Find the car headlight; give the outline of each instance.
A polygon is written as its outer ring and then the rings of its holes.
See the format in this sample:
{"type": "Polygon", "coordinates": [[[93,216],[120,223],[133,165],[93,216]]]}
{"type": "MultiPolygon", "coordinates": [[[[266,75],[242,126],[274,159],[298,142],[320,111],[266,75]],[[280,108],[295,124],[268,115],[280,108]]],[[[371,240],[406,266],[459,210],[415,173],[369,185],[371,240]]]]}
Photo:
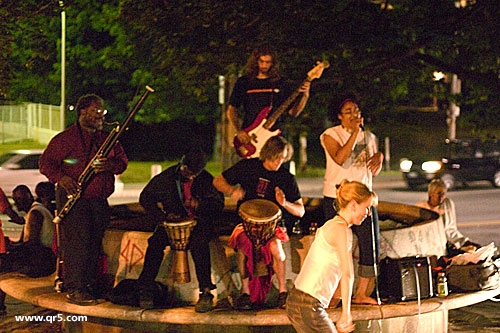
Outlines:
{"type": "Polygon", "coordinates": [[[401,171],[405,172],[409,172],[411,169],[413,162],[411,160],[405,159],[400,162],[400,167],[401,171]]]}
{"type": "Polygon", "coordinates": [[[422,164],[422,170],[427,173],[435,173],[441,169],[442,167],[442,163],[439,161],[427,161],[422,164]]]}

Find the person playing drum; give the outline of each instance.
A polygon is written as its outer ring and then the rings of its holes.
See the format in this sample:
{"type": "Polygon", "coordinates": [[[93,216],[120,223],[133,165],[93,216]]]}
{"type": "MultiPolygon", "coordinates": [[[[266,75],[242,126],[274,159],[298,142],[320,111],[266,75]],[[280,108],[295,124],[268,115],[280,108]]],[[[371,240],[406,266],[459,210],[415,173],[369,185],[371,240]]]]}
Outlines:
{"type": "MultiPolygon", "coordinates": [[[[256,199],[266,199],[277,205],[281,209],[284,219],[291,218],[299,218],[304,215],[305,209],[295,177],[282,164],[291,159],[292,148],[285,138],[278,136],[270,138],[263,147],[259,158],[254,158],[241,160],[214,179],[213,184],[220,191],[238,201],[238,207],[245,202],[256,199]]],[[[259,253],[255,253],[263,258],[268,270],[268,274],[261,277],[254,275],[254,246],[241,224],[236,226],[230,238],[230,245],[237,250],[237,262],[242,281],[242,287],[241,294],[233,306],[240,310],[247,310],[253,307],[262,305],[271,286],[271,279],[274,271],[276,274],[279,286],[278,308],[284,308],[286,302],[287,292],[285,273],[285,254],[281,242],[287,239],[286,233],[280,232],[282,228],[276,228],[276,234],[265,243],[258,247],[259,253]]]]}
{"type": "Polygon", "coordinates": [[[188,248],[191,252],[194,263],[199,284],[200,296],[195,308],[196,312],[207,312],[213,309],[213,296],[210,291],[216,288],[211,279],[211,264],[209,243],[216,235],[212,221],[221,214],[224,207],[224,196],[216,190],[212,184],[213,176],[204,169],[206,164],[206,154],[199,149],[191,149],[178,164],[169,168],[152,178],[140,194],[140,202],[147,214],[151,216],[158,224],[153,234],[148,240],[148,247],[145,255],[144,266],[139,278],[140,291],[140,304],[142,308],[150,308],[154,307],[153,301],[155,289],[155,279],[159,271],[164,255],[164,250],[166,246],[170,245],[167,233],[162,223],[166,221],[196,220],[196,224],[191,233],[188,248]]]}

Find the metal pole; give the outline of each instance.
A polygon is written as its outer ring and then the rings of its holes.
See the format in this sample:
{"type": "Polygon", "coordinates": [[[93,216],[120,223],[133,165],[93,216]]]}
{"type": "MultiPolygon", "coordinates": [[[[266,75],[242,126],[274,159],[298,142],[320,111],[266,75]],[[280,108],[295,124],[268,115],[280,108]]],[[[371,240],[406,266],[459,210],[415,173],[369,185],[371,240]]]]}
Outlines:
{"type": "MultiPolygon", "coordinates": [[[[448,120],[447,118],[448,126],[448,137],[451,141],[456,138],[456,119],[460,113],[460,108],[453,100],[449,106],[447,112],[448,120]]],[[[452,74],[450,86],[450,92],[452,96],[458,96],[461,92],[461,81],[456,74],[452,74]]]]}
{"type": "Polygon", "coordinates": [[[60,126],[59,130],[62,131],[65,127],[65,107],[66,103],[65,94],[66,62],[65,48],[66,40],[66,15],[63,1],[58,1],[61,8],[61,94],[60,99],[61,97],[60,104],[60,126]]]}

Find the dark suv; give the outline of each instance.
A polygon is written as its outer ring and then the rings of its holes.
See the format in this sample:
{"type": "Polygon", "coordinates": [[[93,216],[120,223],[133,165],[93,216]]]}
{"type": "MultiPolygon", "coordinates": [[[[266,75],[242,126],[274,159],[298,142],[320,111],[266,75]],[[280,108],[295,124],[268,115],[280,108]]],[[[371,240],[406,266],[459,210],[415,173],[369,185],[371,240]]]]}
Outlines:
{"type": "Polygon", "coordinates": [[[441,178],[450,190],[460,183],[465,184],[468,182],[486,180],[491,182],[494,187],[500,187],[500,140],[462,139],[447,140],[444,148],[444,152],[440,159],[433,160],[403,159],[400,164],[400,169],[409,188],[413,189],[421,185],[426,184],[431,180],[435,178],[441,178]]]}

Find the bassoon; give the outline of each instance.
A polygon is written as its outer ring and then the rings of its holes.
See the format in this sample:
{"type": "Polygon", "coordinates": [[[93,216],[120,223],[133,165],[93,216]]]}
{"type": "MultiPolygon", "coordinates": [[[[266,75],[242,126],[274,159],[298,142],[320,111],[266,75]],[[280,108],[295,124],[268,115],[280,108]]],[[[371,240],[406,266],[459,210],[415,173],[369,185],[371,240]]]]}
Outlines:
{"type": "Polygon", "coordinates": [[[94,156],[87,164],[85,168],[78,178],[77,185],[77,189],[76,193],[72,195],[68,195],[68,199],[62,209],[58,212],[53,221],[55,223],[59,223],[71,210],[75,204],[80,198],[83,191],[95,174],[94,167],[99,164],[99,159],[106,157],[114,147],[117,142],[119,137],[127,130],[130,122],[141,107],[149,93],[155,91],[150,87],[146,85],[146,90],[142,95],[134,107],[129,113],[123,124],[117,126],[111,131],[94,156]]]}
{"type": "Polygon", "coordinates": [[[144,103],[149,93],[155,91],[150,87],[146,85],[146,90],[142,95],[121,125],[117,125],[109,134],[106,139],[101,145],[98,150],[92,158],[87,164],[77,181],[77,189],[76,193],[72,195],[68,195],[65,199],[67,199],[63,207],[56,212],[56,216],[53,220],[56,226],[57,240],[57,271],[56,275],[55,288],[57,291],[61,291],[62,287],[61,271],[62,267],[62,259],[60,245],[60,236],[59,224],[79,200],[83,192],[95,174],[94,166],[100,164],[99,159],[107,157],[114,147],[120,137],[127,129],[132,119],[144,103]]]}

